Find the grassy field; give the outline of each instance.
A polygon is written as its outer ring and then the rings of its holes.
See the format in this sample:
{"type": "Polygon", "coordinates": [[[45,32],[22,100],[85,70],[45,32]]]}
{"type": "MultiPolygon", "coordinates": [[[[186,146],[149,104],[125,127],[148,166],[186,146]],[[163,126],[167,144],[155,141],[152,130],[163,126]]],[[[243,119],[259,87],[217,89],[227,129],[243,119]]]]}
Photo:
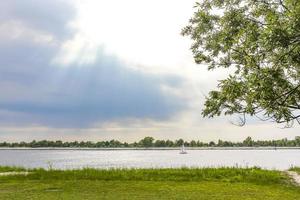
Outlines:
{"type": "Polygon", "coordinates": [[[2,166],[0,166],[0,173],[3,172],[14,172],[25,171],[26,169],[25,168],[17,167],[2,166]]]}
{"type": "Polygon", "coordinates": [[[298,167],[294,167],[289,170],[294,171],[300,174],[300,168],[298,167]]]}
{"type": "MultiPolygon", "coordinates": [[[[26,176],[0,176],[0,199],[41,199],[45,200],[52,199],[70,199],[74,200],[81,199],[181,199],[236,200],[241,199],[250,200],[254,199],[271,200],[281,199],[288,200],[300,200],[300,188],[292,185],[289,178],[281,172],[275,171],[262,170],[257,168],[242,169],[236,168],[223,168],[215,169],[211,168],[197,169],[191,169],[183,168],[181,169],[140,169],[120,170],[122,169],[108,170],[85,169],[81,170],[45,170],[39,169],[31,170],[30,174],[26,176]]],[[[0,167],[0,171],[23,171],[24,169],[4,167],[0,167]]]]}

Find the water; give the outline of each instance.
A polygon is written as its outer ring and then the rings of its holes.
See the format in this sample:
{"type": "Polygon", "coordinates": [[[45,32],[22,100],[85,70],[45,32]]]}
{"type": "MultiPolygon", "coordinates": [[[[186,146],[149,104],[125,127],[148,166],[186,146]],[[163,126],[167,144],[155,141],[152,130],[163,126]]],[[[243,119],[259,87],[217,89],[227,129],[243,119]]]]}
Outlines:
{"type": "Polygon", "coordinates": [[[179,154],[179,150],[113,150],[109,151],[101,150],[0,150],[0,165],[21,166],[28,168],[49,168],[50,166],[57,169],[64,169],[90,167],[97,168],[152,168],[197,167],[209,167],[232,166],[248,167],[257,166],[267,169],[273,169],[284,170],[289,168],[292,166],[300,166],[300,150],[215,150],[189,150],[187,154],[179,154]]]}

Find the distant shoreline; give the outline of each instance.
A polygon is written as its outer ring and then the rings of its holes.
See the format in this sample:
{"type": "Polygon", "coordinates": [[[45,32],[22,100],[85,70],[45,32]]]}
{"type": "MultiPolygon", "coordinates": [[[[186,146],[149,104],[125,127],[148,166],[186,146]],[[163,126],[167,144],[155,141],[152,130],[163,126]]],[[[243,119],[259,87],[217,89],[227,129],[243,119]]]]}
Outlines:
{"type": "MultiPolygon", "coordinates": [[[[178,150],[181,148],[179,147],[163,147],[137,148],[133,147],[125,148],[92,148],[72,147],[39,147],[35,148],[23,147],[1,147],[0,150],[96,150],[103,151],[124,150],[178,150]]],[[[300,150],[300,147],[274,147],[268,146],[270,147],[186,147],[186,150],[300,150]]]]}

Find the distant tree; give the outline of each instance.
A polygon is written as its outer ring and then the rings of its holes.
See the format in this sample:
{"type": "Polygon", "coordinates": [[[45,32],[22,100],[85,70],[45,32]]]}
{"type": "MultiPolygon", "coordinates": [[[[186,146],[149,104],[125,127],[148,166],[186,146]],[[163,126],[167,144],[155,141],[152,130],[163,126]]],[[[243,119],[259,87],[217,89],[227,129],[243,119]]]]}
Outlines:
{"type": "Polygon", "coordinates": [[[184,146],[189,147],[190,145],[190,143],[186,141],[184,141],[184,146]]]}
{"type": "Polygon", "coordinates": [[[154,138],[152,137],[147,137],[143,138],[142,140],[140,140],[139,144],[143,147],[152,147],[153,145],[154,138]]]}
{"type": "Polygon", "coordinates": [[[113,140],[109,141],[109,147],[120,147],[121,146],[121,142],[120,142],[117,140],[113,140]]]}
{"type": "Polygon", "coordinates": [[[224,142],[223,141],[219,139],[217,145],[217,146],[222,147],[224,146],[224,142]]]}
{"type": "Polygon", "coordinates": [[[57,140],[55,143],[55,146],[58,147],[62,147],[62,141],[61,140],[57,140]]]}
{"type": "Polygon", "coordinates": [[[84,143],[84,147],[89,147],[90,148],[94,146],[93,143],[94,142],[88,141],[84,143]]]}
{"type": "Polygon", "coordinates": [[[193,140],[190,142],[190,146],[193,147],[197,147],[197,144],[195,140],[193,140]]]}
{"type": "Polygon", "coordinates": [[[136,142],[135,142],[131,145],[134,147],[138,147],[139,144],[136,142]]]}
{"type": "Polygon", "coordinates": [[[209,145],[206,143],[202,143],[204,142],[197,141],[197,147],[204,147],[209,145]]]}
{"type": "Polygon", "coordinates": [[[193,140],[189,142],[182,139],[177,140],[174,142],[170,140],[155,140],[151,137],[146,137],[138,142],[128,143],[125,142],[123,143],[117,140],[103,141],[94,142],[90,141],[82,141],[80,142],[76,141],[72,142],[52,141],[45,140],[37,141],[33,140],[32,142],[14,142],[10,143],[6,142],[0,142],[0,147],[30,147],[34,148],[43,147],[78,147],[107,148],[114,147],[112,148],[125,147],[153,147],[151,146],[160,147],[177,147],[183,144],[186,146],[197,147],[217,146],[224,147],[241,147],[246,146],[244,147],[255,146],[270,146],[287,147],[291,147],[300,146],[300,136],[296,136],[294,140],[289,140],[286,138],[279,140],[272,140],[254,141],[251,137],[247,137],[243,142],[236,142],[236,143],[229,141],[218,140],[218,143],[216,144],[212,141],[208,143],[205,143],[198,141],[197,142],[193,140]]]}
{"type": "Polygon", "coordinates": [[[129,147],[129,144],[126,142],[124,142],[124,147],[129,147]]]}
{"type": "Polygon", "coordinates": [[[211,141],[210,143],[209,141],[209,146],[211,147],[215,146],[215,142],[211,141]]]}
{"type": "Polygon", "coordinates": [[[170,140],[166,140],[166,146],[169,147],[173,147],[174,146],[174,142],[170,140]]]}
{"type": "Polygon", "coordinates": [[[182,146],[184,144],[184,140],[182,139],[177,140],[175,142],[175,146],[182,146]]]}
{"type": "Polygon", "coordinates": [[[253,141],[251,137],[247,137],[243,142],[244,146],[250,147],[253,146],[253,141]]]}
{"type": "Polygon", "coordinates": [[[101,148],[105,147],[105,142],[103,141],[98,142],[96,143],[96,147],[101,148]]]}
{"type": "Polygon", "coordinates": [[[209,70],[220,68],[230,68],[234,72],[225,79],[220,81],[218,85],[218,90],[211,91],[206,99],[205,107],[202,113],[204,117],[212,117],[222,115],[241,114],[242,116],[240,125],[245,125],[245,115],[256,116],[263,120],[270,120],[279,123],[286,123],[286,126],[292,126],[296,120],[300,125],[300,4],[300,0],[202,0],[201,3],[196,3],[196,11],[190,21],[189,25],[183,29],[182,34],[186,36],[190,36],[193,41],[191,48],[196,63],[201,64],[207,64],[209,70]]]}
{"type": "Polygon", "coordinates": [[[296,146],[300,146],[300,136],[296,136],[295,139],[296,146]]]}
{"type": "Polygon", "coordinates": [[[154,144],[155,147],[165,147],[166,146],[166,142],[163,140],[156,140],[154,144]]]}

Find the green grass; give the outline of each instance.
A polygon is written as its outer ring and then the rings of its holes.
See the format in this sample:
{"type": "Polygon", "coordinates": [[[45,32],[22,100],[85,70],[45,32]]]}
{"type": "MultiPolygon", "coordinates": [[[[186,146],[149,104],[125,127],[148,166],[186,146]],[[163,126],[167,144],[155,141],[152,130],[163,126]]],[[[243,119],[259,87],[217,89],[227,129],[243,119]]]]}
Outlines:
{"type": "Polygon", "coordinates": [[[21,167],[17,167],[5,166],[0,166],[0,173],[3,172],[15,172],[26,171],[26,169],[21,167]]]}
{"type": "MultiPolygon", "coordinates": [[[[71,170],[48,170],[38,169],[30,170],[32,173],[27,176],[12,176],[0,177],[0,199],[60,199],[70,199],[74,200],[81,199],[186,199],[233,200],[243,199],[250,200],[254,199],[271,200],[281,199],[288,200],[300,200],[300,188],[292,185],[288,177],[279,171],[272,171],[255,168],[242,169],[238,168],[213,168],[193,169],[184,168],[180,169],[119,169],[101,170],[93,169],[71,170]]],[[[12,170],[7,167],[8,170],[12,170]]]]}
{"type": "Polygon", "coordinates": [[[298,167],[293,167],[288,170],[293,171],[294,171],[300,174],[300,168],[298,167]]]}

